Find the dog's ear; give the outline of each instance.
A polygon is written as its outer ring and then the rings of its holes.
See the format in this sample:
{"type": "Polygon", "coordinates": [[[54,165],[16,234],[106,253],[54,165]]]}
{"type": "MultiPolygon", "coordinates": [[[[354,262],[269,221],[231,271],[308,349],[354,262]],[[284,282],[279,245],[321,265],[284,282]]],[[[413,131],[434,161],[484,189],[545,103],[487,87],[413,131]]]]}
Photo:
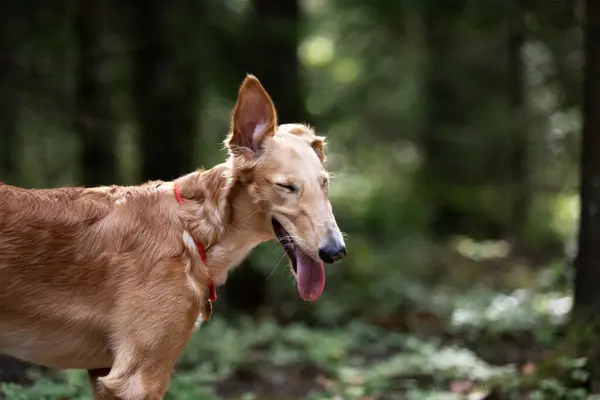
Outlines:
{"type": "Polygon", "coordinates": [[[326,144],[325,137],[320,136],[316,136],[311,142],[311,146],[317,155],[321,162],[325,162],[326,161],[326,157],[325,150],[326,144]]]}
{"type": "Polygon", "coordinates": [[[226,141],[227,146],[231,152],[239,154],[247,154],[256,155],[260,150],[265,139],[274,135],[276,130],[277,118],[275,107],[270,97],[257,78],[252,75],[247,75],[239,90],[237,102],[233,110],[230,132],[226,141]]]}

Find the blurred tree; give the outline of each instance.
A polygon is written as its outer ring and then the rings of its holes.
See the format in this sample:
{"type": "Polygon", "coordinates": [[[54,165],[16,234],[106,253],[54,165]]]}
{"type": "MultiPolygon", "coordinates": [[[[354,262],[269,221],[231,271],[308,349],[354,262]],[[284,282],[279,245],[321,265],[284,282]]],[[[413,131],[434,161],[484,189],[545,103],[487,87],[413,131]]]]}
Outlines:
{"type": "Polygon", "coordinates": [[[224,93],[237,94],[237,89],[246,72],[256,75],[271,96],[277,109],[279,122],[304,121],[307,116],[304,101],[305,93],[301,77],[301,69],[297,54],[299,45],[302,39],[301,29],[304,21],[298,0],[250,0],[248,8],[240,17],[222,7],[214,12],[229,13],[227,20],[234,21],[239,17],[239,24],[223,22],[217,25],[213,20],[209,25],[217,39],[219,56],[222,66],[218,72],[224,93]]]}
{"type": "Polygon", "coordinates": [[[578,72],[581,66],[580,50],[581,52],[579,10],[580,6],[576,0],[554,0],[550,2],[527,0],[530,14],[535,17],[539,25],[536,33],[549,48],[553,55],[555,70],[551,77],[560,85],[560,106],[566,108],[579,106],[581,102],[582,75],[578,72]]]}
{"type": "Polygon", "coordinates": [[[600,88],[600,3],[594,0],[585,0],[584,50],[585,62],[583,74],[583,112],[584,118],[581,145],[581,165],[580,188],[581,199],[578,248],[578,253],[575,263],[575,283],[574,304],[571,322],[581,356],[586,356],[592,373],[591,380],[596,389],[600,388],[600,341],[597,334],[600,323],[598,312],[600,308],[600,292],[597,287],[600,280],[600,247],[597,242],[600,237],[600,141],[600,88]]]}
{"type": "MultiPolygon", "coordinates": [[[[23,29],[27,24],[29,12],[27,5],[17,2],[5,2],[0,15],[0,181],[13,184],[19,184],[18,163],[18,116],[21,99],[20,92],[28,72],[25,66],[20,63],[19,54],[22,46],[28,41],[23,29]]],[[[26,372],[32,366],[21,361],[4,355],[0,355],[0,382],[15,382],[24,383],[28,381],[26,372]]]]}
{"type": "Polygon", "coordinates": [[[74,128],[80,139],[82,148],[81,157],[81,183],[85,186],[93,186],[114,184],[118,182],[117,169],[115,153],[115,141],[116,137],[115,124],[110,107],[110,99],[106,83],[102,79],[108,55],[103,46],[107,23],[108,3],[101,0],[78,0],[75,21],[75,38],[77,45],[77,72],[75,94],[75,101],[74,128]]]}
{"type": "Polygon", "coordinates": [[[487,9],[459,0],[446,2],[426,1],[420,9],[423,17],[426,58],[424,65],[423,106],[423,127],[420,139],[425,159],[418,182],[430,207],[430,233],[439,240],[455,233],[477,238],[511,238],[519,235],[528,215],[531,187],[528,179],[530,164],[528,157],[528,112],[525,101],[525,65],[521,55],[525,40],[524,1],[518,0],[503,3],[492,13],[487,9]]]}
{"type": "Polygon", "coordinates": [[[25,73],[24,66],[19,64],[18,56],[19,48],[25,41],[19,26],[26,20],[26,7],[18,3],[7,3],[0,14],[0,179],[8,183],[18,184],[17,148],[18,136],[18,112],[20,100],[19,89],[19,83],[23,83],[25,73]]]}
{"type": "Polygon", "coordinates": [[[429,1],[423,8],[423,18],[425,33],[425,43],[427,55],[424,92],[425,96],[424,127],[421,138],[425,155],[424,175],[422,179],[422,186],[426,192],[426,197],[431,203],[431,232],[434,237],[440,238],[461,229],[468,216],[453,198],[458,188],[451,187],[466,183],[462,180],[462,158],[457,158],[462,149],[454,134],[457,128],[466,125],[469,111],[461,94],[457,89],[453,78],[456,67],[457,57],[454,53],[457,41],[456,22],[464,7],[463,1],[458,0],[454,1],[429,1]]]}
{"type": "Polygon", "coordinates": [[[200,63],[203,55],[198,52],[192,53],[194,44],[203,38],[190,35],[182,35],[182,30],[192,27],[202,26],[202,3],[189,0],[177,0],[169,3],[158,0],[137,0],[132,3],[130,42],[133,65],[133,95],[136,116],[140,129],[142,163],[141,172],[143,180],[160,179],[166,180],[175,178],[194,169],[193,152],[194,136],[197,132],[198,106],[201,89],[199,83],[200,63]],[[189,59],[191,51],[193,61],[189,59]],[[182,56],[188,57],[182,62],[182,56]]]}
{"type": "Polygon", "coordinates": [[[306,117],[300,70],[297,54],[299,44],[301,39],[300,32],[302,22],[299,1],[295,0],[251,0],[252,8],[246,34],[247,43],[245,47],[248,72],[257,75],[271,96],[277,108],[279,121],[284,122],[303,121],[306,117]]]}
{"type": "Polygon", "coordinates": [[[509,16],[507,48],[508,53],[507,57],[508,63],[507,74],[508,88],[511,110],[517,122],[514,126],[510,136],[512,140],[512,156],[507,169],[510,175],[509,181],[512,185],[511,190],[514,200],[512,208],[512,219],[511,230],[513,234],[519,236],[527,220],[531,193],[531,187],[528,177],[528,170],[530,166],[528,160],[528,130],[525,105],[525,65],[522,59],[522,50],[525,40],[524,8],[521,4],[526,0],[512,0],[512,6],[509,16]]]}
{"type": "Polygon", "coordinates": [[[0,177],[3,182],[15,184],[18,182],[18,169],[16,152],[18,139],[17,123],[18,93],[13,89],[15,72],[15,66],[9,56],[10,52],[0,48],[3,58],[0,62],[0,157],[0,177]]]}

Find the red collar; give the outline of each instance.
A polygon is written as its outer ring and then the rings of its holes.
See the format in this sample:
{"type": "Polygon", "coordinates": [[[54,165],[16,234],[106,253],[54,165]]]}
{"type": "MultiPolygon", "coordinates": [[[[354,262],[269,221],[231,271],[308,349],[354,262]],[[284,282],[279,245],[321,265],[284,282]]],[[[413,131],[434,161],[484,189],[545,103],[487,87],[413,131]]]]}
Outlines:
{"type": "MultiPolygon", "coordinates": [[[[216,289],[213,281],[209,277],[208,283],[209,299],[211,302],[215,302],[217,300],[216,289]]],[[[194,239],[196,245],[202,261],[206,266],[207,261],[204,249],[201,243],[194,239]]],[[[179,204],[183,204],[183,199],[179,191],[177,184],[174,181],[174,194],[179,204]]]]}

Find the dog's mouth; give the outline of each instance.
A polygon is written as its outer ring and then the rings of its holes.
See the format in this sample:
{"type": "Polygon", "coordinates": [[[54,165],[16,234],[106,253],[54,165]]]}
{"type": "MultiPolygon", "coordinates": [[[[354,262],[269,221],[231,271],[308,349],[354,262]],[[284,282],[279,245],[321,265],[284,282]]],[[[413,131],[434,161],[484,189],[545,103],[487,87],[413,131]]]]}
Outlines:
{"type": "Polygon", "coordinates": [[[300,247],[296,244],[290,235],[276,219],[272,219],[272,225],[276,236],[291,261],[292,270],[296,279],[299,293],[302,299],[306,301],[314,301],[318,299],[324,290],[325,282],[325,274],[323,264],[304,253],[300,247]]]}

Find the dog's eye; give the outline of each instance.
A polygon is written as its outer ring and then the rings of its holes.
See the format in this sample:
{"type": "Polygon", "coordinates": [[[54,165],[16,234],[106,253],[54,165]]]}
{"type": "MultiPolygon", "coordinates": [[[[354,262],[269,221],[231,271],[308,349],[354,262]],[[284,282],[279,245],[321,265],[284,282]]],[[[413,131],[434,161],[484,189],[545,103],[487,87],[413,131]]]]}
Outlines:
{"type": "Polygon", "coordinates": [[[293,193],[297,191],[297,188],[295,186],[288,184],[277,183],[277,186],[281,187],[293,193]]]}

